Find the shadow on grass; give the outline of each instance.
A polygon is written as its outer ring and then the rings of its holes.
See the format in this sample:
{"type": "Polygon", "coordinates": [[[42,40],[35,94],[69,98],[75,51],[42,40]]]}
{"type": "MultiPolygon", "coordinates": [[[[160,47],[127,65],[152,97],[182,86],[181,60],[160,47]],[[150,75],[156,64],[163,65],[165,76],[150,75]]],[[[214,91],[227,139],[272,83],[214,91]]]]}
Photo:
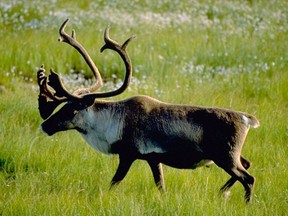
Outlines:
{"type": "MultiPolygon", "coordinates": [[[[0,173],[1,171],[4,175],[6,179],[16,179],[17,166],[14,159],[11,157],[3,158],[5,157],[0,157],[0,173]]],[[[26,173],[28,170],[28,164],[23,164],[25,165],[21,166],[21,170],[24,170],[26,173]]]]}

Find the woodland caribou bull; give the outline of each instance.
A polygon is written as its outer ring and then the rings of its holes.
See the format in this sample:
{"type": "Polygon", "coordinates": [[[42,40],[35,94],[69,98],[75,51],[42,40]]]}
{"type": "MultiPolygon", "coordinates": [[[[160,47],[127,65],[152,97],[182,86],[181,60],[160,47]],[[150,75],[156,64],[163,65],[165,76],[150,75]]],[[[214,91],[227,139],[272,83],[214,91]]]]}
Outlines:
{"type": "Polygon", "coordinates": [[[41,126],[42,130],[48,135],[52,135],[60,131],[64,131],[75,128],[94,149],[105,154],[119,154],[119,165],[110,186],[118,184],[124,178],[133,162],[138,159],[147,161],[152,171],[155,183],[160,190],[165,191],[164,179],[161,163],[180,169],[193,169],[213,162],[227,172],[231,177],[220,190],[226,193],[237,180],[242,184],[245,190],[245,201],[250,201],[255,180],[247,171],[251,163],[241,155],[241,149],[250,126],[254,128],[259,126],[258,120],[250,114],[226,109],[171,104],[162,102],[148,96],[135,96],[124,100],[112,102],[98,99],[110,97],[121,94],[128,87],[132,74],[132,65],[126,50],[127,45],[135,37],[131,37],[121,45],[109,37],[109,28],[105,29],[104,37],[105,45],[101,48],[101,52],[107,49],[115,50],[122,59],[126,68],[125,80],[120,88],[109,92],[94,92],[103,86],[101,76],[96,66],[82,45],[76,39],[74,30],[71,36],[64,31],[69,19],[67,19],[59,28],[60,40],[74,47],[83,57],[95,76],[96,81],[91,87],[79,89],[72,94],[68,92],[57,74],[52,71],[48,78],[42,65],[37,74],[40,92],[38,100],[40,116],[45,120],[41,126]],[[66,104],[59,110],[53,114],[56,107],[62,103],[66,104]]]}

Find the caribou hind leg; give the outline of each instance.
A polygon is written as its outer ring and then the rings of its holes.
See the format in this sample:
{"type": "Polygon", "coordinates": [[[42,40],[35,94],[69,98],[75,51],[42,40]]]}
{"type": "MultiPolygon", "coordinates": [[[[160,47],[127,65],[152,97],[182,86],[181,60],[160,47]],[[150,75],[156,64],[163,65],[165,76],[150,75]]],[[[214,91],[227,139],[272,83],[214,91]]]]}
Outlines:
{"type": "MultiPolygon", "coordinates": [[[[234,184],[237,180],[237,178],[233,177],[232,177],[221,187],[220,191],[221,193],[225,193],[229,191],[229,190],[234,184]]],[[[240,159],[242,166],[247,170],[248,170],[251,164],[251,163],[242,156],[241,155],[240,159]]]]}
{"type": "Polygon", "coordinates": [[[223,160],[227,162],[224,164],[219,164],[215,161],[216,164],[222,168],[229,174],[231,175],[231,177],[225,184],[221,189],[221,190],[225,192],[226,191],[237,181],[239,181],[243,186],[245,190],[245,200],[247,203],[250,202],[254,185],[255,181],[255,177],[251,176],[247,171],[245,167],[249,168],[250,162],[249,162],[241,156],[240,159],[236,161],[230,161],[230,163],[227,163],[228,160],[223,160]]]}
{"type": "Polygon", "coordinates": [[[238,179],[237,180],[241,182],[245,190],[245,200],[247,203],[250,202],[254,185],[255,181],[255,177],[251,176],[243,167],[244,166],[239,166],[233,169],[232,170],[233,174],[237,176],[238,179]]]}

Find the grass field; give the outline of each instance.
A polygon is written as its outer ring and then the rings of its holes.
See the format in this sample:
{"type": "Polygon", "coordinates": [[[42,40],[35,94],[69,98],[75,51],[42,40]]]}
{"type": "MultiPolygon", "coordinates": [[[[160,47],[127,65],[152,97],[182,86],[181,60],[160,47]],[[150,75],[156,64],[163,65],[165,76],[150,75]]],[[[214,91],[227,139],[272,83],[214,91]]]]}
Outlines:
{"type": "Polygon", "coordinates": [[[173,1],[166,0],[126,1],[39,1],[24,0],[20,1],[2,0],[0,4],[0,185],[0,215],[268,215],[286,215],[288,203],[288,144],[288,71],[288,4],[286,0],[230,1],[195,0],[173,1]],[[116,100],[139,94],[146,94],[166,102],[205,106],[222,107],[244,111],[256,115],[261,124],[260,128],[250,130],[243,149],[243,155],[253,163],[249,171],[257,179],[251,205],[244,205],[244,188],[238,183],[231,189],[231,198],[225,199],[219,195],[219,189],[229,177],[224,171],[215,166],[193,170],[179,170],[164,166],[164,174],[168,193],[162,195],[157,191],[148,165],[142,161],[137,161],[132,167],[124,181],[114,190],[108,191],[110,181],[118,165],[118,157],[102,155],[92,150],[75,131],[63,132],[50,137],[45,136],[38,128],[42,121],[38,113],[36,77],[37,70],[42,63],[48,68],[53,67],[63,78],[71,90],[88,83],[91,73],[78,53],[68,46],[57,41],[59,25],[68,17],[72,18],[67,29],[77,31],[77,38],[87,49],[100,69],[105,81],[104,90],[115,88],[122,80],[124,69],[121,60],[111,51],[99,52],[103,44],[103,33],[106,26],[111,25],[110,36],[121,42],[134,34],[138,37],[127,47],[134,67],[133,81],[129,89],[123,94],[114,98],[116,100]]]}

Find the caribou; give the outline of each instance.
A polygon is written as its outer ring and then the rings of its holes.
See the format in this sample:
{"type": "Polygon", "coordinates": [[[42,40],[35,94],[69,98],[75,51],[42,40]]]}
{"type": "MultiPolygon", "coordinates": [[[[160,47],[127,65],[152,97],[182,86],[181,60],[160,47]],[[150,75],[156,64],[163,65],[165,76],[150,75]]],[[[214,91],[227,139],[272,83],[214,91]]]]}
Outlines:
{"type": "Polygon", "coordinates": [[[117,154],[119,158],[119,164],[111,183],[111,187],[121,182],[124,178],[133,162],[138,159],[147,161],[151,169],[155,183],[160,191],[165,191],[165,187],[162,164],[179,169],[193,169],[213,163],[224,170],[230,175],[230,179],[224,184],[220,191],[227,193],[237,180],[242,184],[245,190],[245,202],[251,201],[255,178],[246,171],[250,166],[250,162],[241,155],[242,146],[250,127],[256,128],[260,125],[258,120],[252,115],[242,112],[227,109],[165,103],[151,97],[143,95],[139,95],[118,101],[110,101],[103,99],[121,94],[126,90],[130,83],[132,72],[132,64],[126,49],[128,44],[133,40],[134,35],[121,44],[111,39],[109,35],[109,27],[105,28],[104,39],[105,43],[100,52],[109,49],[119,54],[125,65],[126,73],[122,85],[118,89],[106,92],[97,91],[102,87],[103,83],[99,70],[85,49],[76,39],[76,34],[73,29],[71,36],[64,31],[69,20],[68,18],[61,26],[59,30],[60,40],[72,46],[82,55],[95,77],[95,83],[89,87],[77,89],[73,94],[66,89],[58,74],[51,69],[50,75],[46,76],[43,64],[37,72],[37,78],[40,92],[38,98],[40,116],[45,120],[41,125],[42,131],[50,136],[58,132],[74,129],[78,131],[88,143],[96,150],[105,154],[117,154]],[[55,110],[62,103],[62,108],[55,110]]]}

